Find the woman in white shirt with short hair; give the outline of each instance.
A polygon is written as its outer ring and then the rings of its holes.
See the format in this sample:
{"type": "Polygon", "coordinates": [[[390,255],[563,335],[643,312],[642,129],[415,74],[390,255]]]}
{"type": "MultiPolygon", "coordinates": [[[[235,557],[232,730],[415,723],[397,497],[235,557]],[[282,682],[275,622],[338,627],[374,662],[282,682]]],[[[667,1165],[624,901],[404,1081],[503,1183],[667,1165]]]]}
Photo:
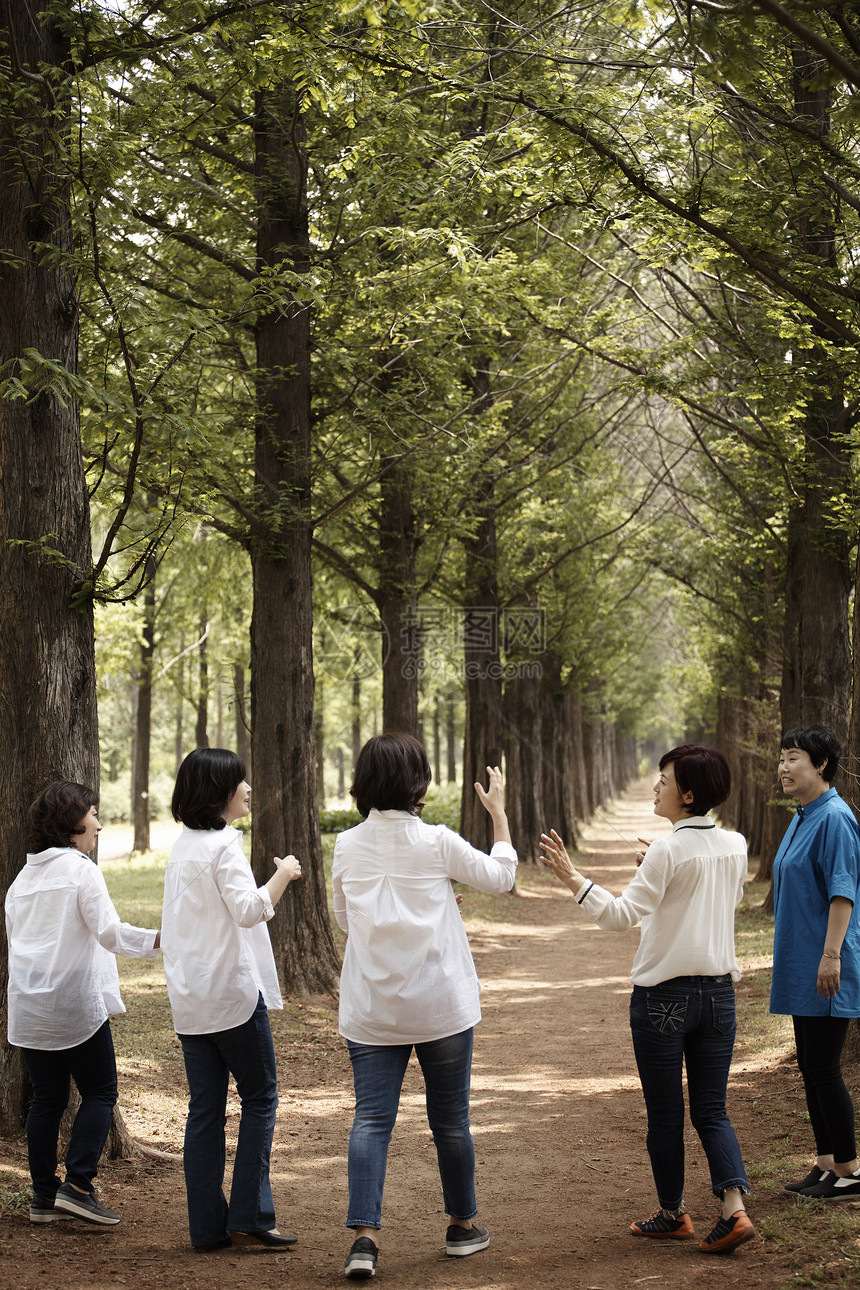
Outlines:
{"type": "Polygon", "coordinates": [[[89,787],[70,781],[56,781],[47,786],[29,808],[30,846],[24,867],[8,888],[5,905],[9,966],[8,999],[8,1042],[21,1048],[34,1091],[27,1121],[28,1158],[34,1194],[30,1209],[30,1222],[43,1223],[72,1216],[103,1226],[118,1225],[121,1217],[96,1199],[93,1182],[110,1129],[117,1093],[117,1070],[109,1016],[123,1012],[115,953],[137,958],[155,957],[160,933],[120,922],[99,867],[89,859],[101,827],[98,817],[98,795],[89,787]],[[56,1174],[59,1128],[70,1096],[70,1077],[82,1098],[73,1122],[66,1155],[64,1183],[56,1174]]]}
{"type": "Polygon", "coordinates": [[[686,1064],[691,1119],[708,1159],[712,1188],[721,1201],[721,1214],[700,1247],[706,1253],[726,1253],[756,1236],[742,1199],[750,1190],[736,1136],[726,1111],[726,1091],[736,1029],[734,982],[740,978],[734,947],[734,910],[741,900],[747,871],[746,843],[741,835],[718,828],[707,813],[727,799],[730,789],[729,767],[719,750],[699,745],[681,745],[662,756],[655,791],[654,813],[672,823],[673,833],[656,838],[637,858],[638,871],[622,895],[616,896],[586,879],[571,863],[559,834],[541,835],[544,863],[569,887],[585,914],[604,930],[625,930],[641,922],[641,939],[632,967],[631,1034],[648,1116],[647,1146],[661,1209],[630,1226],[634,1235],[660,1239],[693,1237],[693,1225],[684,1203],[684,1102],[682,1076],[686,1064]]]}
{"type": "Polygon", "coordinates": [[[249,812],[251,798],[243,761],[233,752],[221,749],[195,749],[179,767],[172,803],[174,817],[184,828],[172,849],[165,874],[162,943],[165,971],[174,1024],[183,1052],[190,1095],[183,1154],[191,1244],[197,1252],[229,1247],[235,1238],[255,1240],[270,1250],[292,1245],[297,1239],[278,1232],[268,1171],[278,1101],[276,1063],[267,1010],[283,1007],[267,923],[289,883],[302,874],[296,857],[274,858],[275,872],[266,884],[258,888],[233,822],[249,812]],[[229,1205],[224,1196],[226,1100],[231,1074],[241,1101],[241,1115],[229,1205]]]}
{"type": "Polygon", "coordinates": [[[402,1083],[413,1046],[424,1076],[428,1119],[435,1143],[448,1225],[445,1248],[450,1256],[466,1256],[487,1248],[490,1232],[475,1223],[474,1149],[469,1124],[469,1095],[474,1026],[480,1021],[480,987],[451,882],[460,881],[486,892],[505,892],[513,887],[517,863],[504,808],[504,784],[499,768],[488,768],[489,789],[474,785],[494,824],[494,844],[488,856],[443,826],[428,826],[419,817],[432,774],[423,745],[407,734],[384,734],[367,741],[357,759],[351,793],[365,822],[337,836],[332,873],[335,917],[348,936],[341,978],[339,1028],[347,1041],[353,1072],[356,1106],[348,1154],[349,1206],[346,1224],[356,1235],[345,1265],[345,1276],[358,1280],[375,1275],[388,1146],[397,1114],[402,1083]]]}

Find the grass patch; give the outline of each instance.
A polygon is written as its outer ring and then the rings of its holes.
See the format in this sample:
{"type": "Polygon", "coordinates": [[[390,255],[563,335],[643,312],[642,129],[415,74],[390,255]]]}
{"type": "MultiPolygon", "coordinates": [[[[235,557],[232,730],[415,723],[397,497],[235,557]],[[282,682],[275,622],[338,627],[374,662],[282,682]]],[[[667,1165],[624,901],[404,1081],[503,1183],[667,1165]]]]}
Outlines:
{"type": "Polygon", "coordinates": [[[23,1213],[29,1209],[32,1192],[29,1182],[10,1170],[0,1170],[0,1214],[23,1213]]]}

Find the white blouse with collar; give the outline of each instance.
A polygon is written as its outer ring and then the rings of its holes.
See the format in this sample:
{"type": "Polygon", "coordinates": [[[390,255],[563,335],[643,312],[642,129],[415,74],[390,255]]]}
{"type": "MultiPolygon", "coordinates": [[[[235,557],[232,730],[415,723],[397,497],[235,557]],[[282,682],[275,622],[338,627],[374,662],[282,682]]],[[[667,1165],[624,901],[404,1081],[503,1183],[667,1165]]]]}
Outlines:
{"type": "Polygon", "coordinates": [[[694,816],[678,821],[671,832],[652,841],[638,870],[623,894],[616,897],[602,887],[586,883],[575,896],[583,911],[604,930],[625,930],[641,921],[641,938],[629,978],[635,986],[654,986],[678,976],[718,976],[730,973],[733,982],[740,979],[734,944],[734,912],[742,897],[747,871],[747,849],[743,835],[718,828],[708,816],[694,816]]]}
{"type": "Polygon", "coordinates": [[[7,940],[9,949],[8,1036],[11,1045],[57,1052],[83,1044],[114,1014],[126,1012],[120,993],[115,953],[142,958],[155,957],[156,931],[122,923],[109,895],[101,869],[75,847],[56,847],[28,855],[26,864],[8,889],[5,904],[7,940]]]}

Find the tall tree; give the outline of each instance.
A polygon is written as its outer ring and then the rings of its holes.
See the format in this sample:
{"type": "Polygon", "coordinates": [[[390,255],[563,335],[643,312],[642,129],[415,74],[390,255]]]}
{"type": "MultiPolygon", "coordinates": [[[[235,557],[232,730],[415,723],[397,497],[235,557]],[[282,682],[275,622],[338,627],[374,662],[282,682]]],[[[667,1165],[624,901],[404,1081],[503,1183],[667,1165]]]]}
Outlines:
{"type": "MultiPolygon", "coordinates": [[[[328,921],[316,792],[312,641],[311,519],[310,310],[298,291],[289,290],[259,312],[255,327],[257,366],[257,421],[255,458],[256,510],[266,521],[251,537],[254,603],[251,633],[252,753],[255,770],[254,865],[262,880],[274,854],[296,853],[307,865],[304,878],[281,903],[272,927],[277,957],[288,988],[330,989],[337,973],[338,958],[328,921]]],[[[257,93],[254,134],[258,199],[258,272],[301,277],[309,268],[309,248],[304,131],[298,96],[287,83],[257,93]]]]}
{"type": "MultiPolygon", "coordinates": [[[[26,809],[38,790],[53,778],[69,778],[98,788],[99,770],[92,603],[84,587],[92,566],[88,496],[84,477],[75,386],[79,314],[72,255],[68,151],[70,122],[70,47],[61,25],[50,12],[36,12],[22,0],[10,0],[4,7],[0,39],[0,247],[4,248],[0,282],[0,624],[0,712],[4,733],[4,771],[0,792],[0,888],[4,891],[23,863],[27,848],[26,809]]],[[[19,1050],[0,1044],[0,1134],[18,1133],[22,1120],[25,1084],[19,1050]]],[[[0,954],[0,1031],[5,1035],[6,953],[0,954]]]]}

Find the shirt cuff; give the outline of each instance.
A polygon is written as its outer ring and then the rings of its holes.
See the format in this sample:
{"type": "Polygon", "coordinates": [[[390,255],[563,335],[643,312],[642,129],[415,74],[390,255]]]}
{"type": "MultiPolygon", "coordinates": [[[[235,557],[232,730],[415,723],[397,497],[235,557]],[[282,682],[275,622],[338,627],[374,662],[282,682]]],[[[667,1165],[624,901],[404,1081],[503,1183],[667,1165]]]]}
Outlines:
{"type": "Polygon", "coordinates": [[[259,895],[262,901],[263,907],[264,921],[270,921],[274,916],[274,908],[267,887],[264,885],[257,889],[259,895]]]}
{"type": "Polygon", "coordinates": [[[490,852],[491,857],[496,858],[506,858],[512,860],[516,863],[518,859],[516,850],[511,843],[504,841],[494,842],[490,852]]]}
{"type": "Polygon", "coordinates": [[[593,888],[595,884],[591,881],[587,881],[576,895],[575,898],[578,904],[582,904],[593,888]]]}

